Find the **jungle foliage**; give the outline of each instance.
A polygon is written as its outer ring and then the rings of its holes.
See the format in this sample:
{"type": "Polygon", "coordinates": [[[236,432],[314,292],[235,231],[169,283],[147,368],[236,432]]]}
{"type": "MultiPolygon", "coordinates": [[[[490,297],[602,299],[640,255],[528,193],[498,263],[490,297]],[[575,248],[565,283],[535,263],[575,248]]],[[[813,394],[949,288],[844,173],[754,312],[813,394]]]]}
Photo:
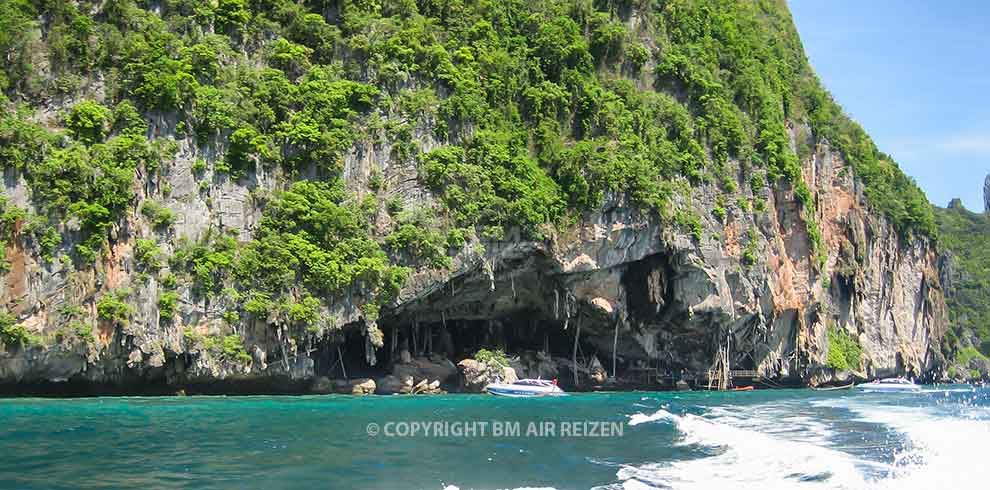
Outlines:
{"type": "MultiPolygon", "coordinates": [[[[692,186],[716,183],[727,196],[714,215],[723,220],[728,206],[741,202],[745,212],[760,212],[758,195],[768,188],[793,190],[820,258],[822,244],[811,193],[802,176],[800,160],[809,151],[799,129],[807,126],[814,142],[828,140],[850,163],[864,183],[869,200],[905,234],[936,235],[932,208],[916,185],[838,107],[811,71],[785,5],[780,0],[496,0],[234,0],[110,1],[0,0],[0,51],[7,60],[0,72],[0,167],[25,176],[33,201],[53,223],[78,222],[72,254],[80,267],[98,260],[107,248],[114,227],[137,209],[159,234],[169,234],[177,218],[164,201],[138,198],[137,190],[174,165],[177,147],[190,148],[195,176],[246,181],[260,169],[280,169],[293,180],[267,202],[261,224],[246,243],[221,230],[194,244],[186,239],[169,261],[199,296],[225,302],[234,316],[277,317],[306,328],[321,325],[318,299],[354,290],[372,316],[396,294],[411,266],[447,267],[449,253],[473,234],[497,240],[513,229],[538,240],[550,229],[620,197],[702,239],[700,218],[676,203],[691,199],[692,186]],[[400,201],[388,200],[380,178],[369,182],[372,192],[362,199],[343,190],[343,155],[358,144],[391,144],[393,159],[414,163],[444,208],[432,214],[403,214],[400,201]],[[393,228],[381,237],[368,224],[380,207],[397,216],[393,228]],[[40,117],[45,101],[74,100],[53,125],[40,117]],[[418,149],[416,130],[436,140],[427,153],[418,149]],[[800,142],[792,151],[792,127],[800,142]]],[[[107,297],[101,317],[123,323],[128,315],[107,297]]],[[[160,259],[145,241],[139,261],[153,270],[160,259]]],[[[160,305],[164,313],[175,313],[171,295],[160,305]]]]}
{"type": "Polygon", "coordinates": [[[830,326],[827,330],[828,349],[826,360],[826,366],[836,370],[857,370],[861,368],[862,352],[862,348],[857,339],[848,333],[843,329],[836,326],[830,326]]]}
{"type": "Polygon", "coordinates": [[[987,296],[990,286],[990,243],[987,239],[990,234],[990,214],[970,212],[957,202],[944,209],[936,208],[942,245],[951,253],[951,272],[946,289],[946,298],[950,319],[950,328],[945,337],[945,351],[956,353],[956,362],[967,368],[973,359],[985,361],[990,354],[990,300],[987,296]]]}

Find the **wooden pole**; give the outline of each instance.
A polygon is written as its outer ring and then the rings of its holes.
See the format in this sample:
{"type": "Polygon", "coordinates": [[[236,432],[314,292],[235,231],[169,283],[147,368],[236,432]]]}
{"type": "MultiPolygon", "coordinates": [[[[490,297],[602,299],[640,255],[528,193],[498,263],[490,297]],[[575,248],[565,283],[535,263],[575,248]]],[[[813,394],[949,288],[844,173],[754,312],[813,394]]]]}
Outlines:
{"type": "Polygon", "coordinates": [[[727,337],[725,349],[725,384],[727,388],[732,385],[731,372],[730,358],[731,340],[731,331],[727,331],[727,337]]]}
{"type": "Polygon", "coordinates": [[[418,332],[418,321],[414,316],[413,320],[413,324],[411,328],[412,345],[413,351],[412,353],[414,356],[418,354],[418,338],[417,340],[418,332]]]}
{"type": "Polygon", "coordinates": [[[619,332],[619,326],[620,322],[617,318],[615,325],[615,330],[613,343],[612,360],[612,377],[616,379],[617,373],[616,368],[617,348],[617,344],[619,332]]]}
{"type": "Polygon", "coordinates": [[[577,366],[577,355],[579,343],[579,339],[581,330],[581,319],[580,312],[577,319],[577,323],[573,348],[572,359],[573,366],[572,366],[574,382],[575,387],[579,385],[577,366]]]}
{"type": "Polygon", "coordinates": [[[346,370],[344,359],[342,355],[341,349],[339,343],[337,346],[337,351],[340,362],[342,372],[345,379],[349,379],[346,370]]]}

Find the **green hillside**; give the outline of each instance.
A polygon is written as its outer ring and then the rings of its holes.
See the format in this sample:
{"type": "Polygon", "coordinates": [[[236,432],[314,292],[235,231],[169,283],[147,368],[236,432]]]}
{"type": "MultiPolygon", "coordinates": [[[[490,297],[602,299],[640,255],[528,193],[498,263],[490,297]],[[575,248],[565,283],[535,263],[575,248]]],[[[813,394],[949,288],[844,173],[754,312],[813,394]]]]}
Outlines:
{"type": "Polygon", "coordinates": [[[946,297],[950,318],[950,329],[946,338],[946,350],[955,353],[954,375],[969,376],[986,375],[990,366],[986,358],[990,353],[990,267],[990,215],[974,213],[965,209],[957,200],[946,209],[936,208],[942,246],[951,253],[951,271],[946,297]]]}
{"type": "MultiPolygon", "coordinates": [[[[222,297],[230,317],[277,311],[301,325],[314,325],[319,298],[357,289],[370,318],[393,297],[412,267],[445,267],[449,251],[470,236],[500,237],[511,228],[538,240],[549,226],[565,226],[611,193],[624,192],[635,205],[676,225],[697,231],[698,217],[672,207],[673,198],[704,182],[718,182],[732,204],[746,191],[790,182],[807,212],[814,205],[798,163],[812,148],[790,149],[787,122],[805,122],[818,139],[827,139],[852,164],[872,204],[906,235],[937,233],[932,209],[922,192],[837,106],[812,73],[783,0],[600,1],[550,0],[436,1],[146,0],[0,0],[0,49],[6,61],[0,72],[0,163],[9,179],[25,179],[34,210],[5,205],[3,240],[14,240],[11,223],[24,222],[19,237],[46,260],[69,262],[77,269],[90,268],[116,240],[112,228],[138,213],[164,238],[176,217],[156,200],[168,193],[158,176],[176,170],[178,148],[191,147],[197,156],[186,170],[214,176],[202,189],[228,178],[246,182],[261,169],[287,176],[283,193],[257,197],[265,215],[250,242],[219,231],[200,243],[184,243],[172,257],[160,257],[154,237],[146,237],[139,255],[144,273],[152,276],[166,259],[177,274],[160,278],[165,287],[189,281],[203,297],[222,297]],[[396,222],[384,237],[375,234],[367,221],[382,199],[374,174],[360,200],[343,189],[342,159],[356,144],[391,145],[393,160],[416,163],[420,177],[446,207],[442,213],[404,212],[396,202],[385,203],[396,222]],[[422,129],[438,144],[422,153],[422,129]],[[740,173],[723,171],[730,163],[739,162],[740,173]]],[[[805,213],[809,233],[820,248],[820,232],[811,212],[805,213]]],[[[115,310],[110,303],[100,314],[113,320],[115,310]]],[[[160,301],[166,308],[175,301],[165,293],[160,301]]]]}

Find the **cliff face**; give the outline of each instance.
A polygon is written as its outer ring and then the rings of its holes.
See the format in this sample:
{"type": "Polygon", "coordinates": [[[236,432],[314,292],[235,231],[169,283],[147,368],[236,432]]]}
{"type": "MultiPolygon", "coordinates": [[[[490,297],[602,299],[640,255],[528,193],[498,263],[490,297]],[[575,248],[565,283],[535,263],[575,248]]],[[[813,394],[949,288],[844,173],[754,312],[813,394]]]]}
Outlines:
{"type": "MultiPolygon", "coordinates": [[[[120,387],[245,386],[250,390],[296,390],[320,376],[379,375],[406,350],[466,357],[481,347],[548,351],[557,356],[598,357],[611,373],[613,352],[619,374],[645,367],[703,375],[715,367],[725,346],[733,369],[752,369],[768,379],[798,379],[815,385],[859,375],[931,375],[942,362],[938,347],[947,323],[936,249],[925,232],[930,209],[919,192],[816,85],[782,3],[667,2],[654,10],[627,5],[594,12],[583,2],[557,2],[522,12],[452,11],[405,3],[359,11],[350,1],[306,16],[291,9],[246,9],[240,26],[221,28],[219,10],[202,40],[183,27],[202,20],[167,10],[123,9],[148,25],[186,33],[195,94],[178,109],[150,105],[130,119],[99,108],[83,111],[78,100],[147,102],[148,83],[130,89],[129,64],[118,87],[101,77],[114,69],[78,68],[87,81],[73,96],[32,96],[30,80],[13,81],[0,130],[4,145],[4,209],[3,230],[9,229],[2,294],[0,381],[11,391],[52,381],[120,387]],[[220,36],[234,52],[221,50],[211,76],[194,68],[220,36]],[[151,147],[138,160],[100,160],[138,139],[151,147]],[[70,157],[77,152],[98,163],[88,174],[70,157]],[[272,29],[294,41],[251,36],[272,29]],[[28,146],[30,131],[54,134],[28,146]],[[121,121],[135,119],[139,129],[118,129],[121,121]],[[737,60],[716,59],[715,53],[736,53],[737,60]]],[[[54,40],[51,21],[36,27],[41,40],[54,40]]],[[[41,63],[35,70],[54,80],[58,69],[41,63]]]]}
{"type": "Polygon", "coordinates": [[[824,263],[817,259],[791,189],[768,190],[755,198],[767,200],[767,213],[754,216],[737,209],[722,218],[711,212],[717,205],[719,192],[714,186],[703,188],[694,199],[678,203],[703,215],[701,239],[643,216],[616,200],[546,243],[515,241],[488,244],[486,256],[463,260],[460,269],[442,280],[426,276],[416,281],[390,316],[397,323],[500,319],[524,312],[530,319],[565,329],[583,319],[583,334],[604,359],[617,347],[618,356],[625,361],[701,373],[711,368],[717,351],[729,337],[732,367],[755,370],[767,379],[798,377],[814,385],[849,376],[827,366],[828,329],[837,329],[850,333],[863,349],[861,377],[901,374],[928,376],[943,362],[937,345],[948,326],[936,247],[926,239],[904,240],[887,221],[870,210],[861,187],[841,157],[823,142],[802,167],[813,193],[827,251],[824,263]]]}
{"type": "Polygon", "coordinates": [[[987,300],[985,286],[990,275],[987,265],[990,260],[990,251],[986,238],[990,230],[990,214],[967,211],[959,199],[953,199],[947,208],[937,208],[939,223],[940,242],[944,252],[943,283],[950,320],[950,328],[947,332],[942,346],[949,361],[945,374],[949,379],[975,382],[990,376],[990,323],[990,304],[987,300]]]}
{"type": "MultiPolygon", "coordinates": [[[[714,364],[717,351],[729,339],[733,368],[755,370],[770,379],[798,377],[814,385],[849,376],[827,367],[828,330],[833,327],[850,333],[863,349],[861,376],[905,375],[928,376],[942,363],[937,345],[947,326],[936,248],[925,239],[904,240],[886,220],[870,210],[860,185],[841,157],[823,142],[803,164],[804,177],[813,193],[825,242],[826,260],[819,263],[790,188],[768,189],[753,198],[766,200],[766,212],[755,215],[734,208],[723,218],[712,213],[720,192],[713,186],[702,187],[692,199],[677,203],[703,216],[701,238],[631,208],[619,197],[543,242],[514,238],[461,248],[449,271],[421,270],[414,273],[396,302],[381,313],[380,328],[387,333],[413,325],[448,324],[490,333],[492,322],[569,338],[581,322],[582,342],[608,360],[615,344],[623,365],[643,364],[704,374],[714,364]]],[[[125,327],[99,320],[94,344],[62,343],[7,349],[0,357],[0,379],[9,384],[75,379],[98,383],[211,383],[256,381],[267,390],[327,374],[326,356],[340,336],[312,346],[292,345],[262,320],[240,326],[252,360],[237,362],[221,352],[190,344],[184,334],[191,324],[205,335],[222,331],[221,320],[186,287],[181,290],[180,322],[160,324],[157,280],[140,284],[132,240],[145,225],[136,219],[123,225],[108,257],[87,274],[71,273],[41,263],[25,249],[11,246],[3,302],[22,306],[15,311],[28,329],[36,333],[59,328],[58,305],[91,303],[87,316],[98,318],[91,299],[100,291],[131,284],[134,315],[125,327]]],[[[250,188],[229,181],[203,196],[189,172],[171,172],[162,184],[173,188],[167,205],[176,211],[175,236],[199,237],[221,224],[248,233],[261,213],[249,200],[250,188]]],[[[429,204],[432,194],[409,177],[416,169],[390,162],[388,148],[353,152],[345,159],[349,186],[360,190],[373,173],[380,170],[392,193],[408,204],[429,204]]],[[[358,309],[346,304],[337,311],[346,329],[362,333],[369,361],[387,350],[374,345],[358,309]]],[[[23,182],[7,189],[8,196],[24,196],[23,182]]],[[[258,176],[259,187],[274,186],[277,179],[258,176]]]]}

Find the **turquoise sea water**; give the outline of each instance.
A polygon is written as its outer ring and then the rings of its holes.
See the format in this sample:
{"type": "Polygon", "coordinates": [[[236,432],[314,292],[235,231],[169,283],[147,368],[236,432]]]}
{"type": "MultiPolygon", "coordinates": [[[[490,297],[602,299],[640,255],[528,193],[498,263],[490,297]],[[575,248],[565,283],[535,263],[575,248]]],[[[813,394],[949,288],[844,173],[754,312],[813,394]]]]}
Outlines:
{"type": "Polygon", "coordinates": [[[990,390],[958,386],[928,389],[919,395],[783,390],[730,393],[654,393],[580,394],[557,398],[510,399],[479,395],[404,397],[193,397],[0,400],[0,489],[155,489],[160,488],[235,489],[510,489],[540,487],[560,489],[741,488],[986,488],[990,473],[984,450],[990,442],[990,390]],[[430,424],[434,433],[399,436],[398,432],[412,431],[413,423],[430,424]],[[518,422],[519,436],[492,436],[495,423],[508,430],[518,422]],[[555,427],[556,433],[526,434],[531,422],[534,428],[555,427]],[[379,429],[374,437],[368,434],[369,423],[379,429]],[[473,424],[475,434],[462,434],[473,424]],[[559,434],[566,424],[572,434],[559,434]]]}

